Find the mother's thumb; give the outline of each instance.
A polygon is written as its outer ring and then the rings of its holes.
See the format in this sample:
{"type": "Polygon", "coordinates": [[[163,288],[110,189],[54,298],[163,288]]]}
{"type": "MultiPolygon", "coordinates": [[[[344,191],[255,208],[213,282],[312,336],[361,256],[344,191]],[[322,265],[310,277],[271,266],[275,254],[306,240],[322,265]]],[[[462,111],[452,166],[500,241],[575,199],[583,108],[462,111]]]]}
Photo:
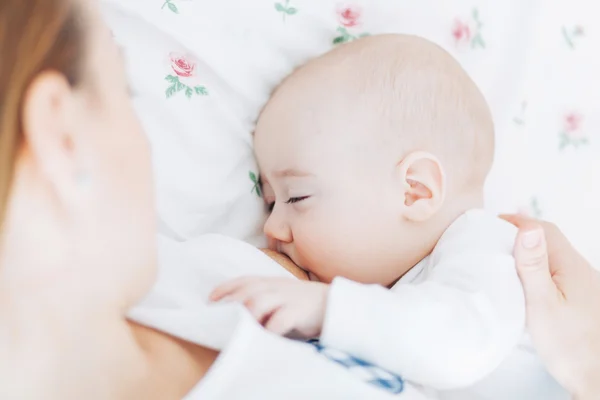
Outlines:
{"type": "Polygon", "coordinates": [[[521,227],[517,236],[517,242],[515,246],[514,254],[518,273],[522,283],[528,305],[535,307],[536,303],[546,303],[556,298],[556,287],[551,275],[548,259],[547,247],[544,232],[541,226],[537,225],[530,227],[521,227]]]}

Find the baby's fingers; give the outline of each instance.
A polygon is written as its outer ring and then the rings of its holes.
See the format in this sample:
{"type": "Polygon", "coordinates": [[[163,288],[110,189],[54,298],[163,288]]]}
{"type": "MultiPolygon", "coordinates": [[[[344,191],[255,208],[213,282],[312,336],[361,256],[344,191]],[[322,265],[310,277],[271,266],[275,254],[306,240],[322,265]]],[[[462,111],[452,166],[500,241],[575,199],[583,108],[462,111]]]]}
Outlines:
{"type": "Polygon", "coordinates": [[[235,298],[239,299],[244,292],[248,292],[248,289],[259,284],[261,280],[260,278],[248,277],[239,278],[223,283],[213,290],[209,297],[209,300],[214,302],[219,301],[225,298],[225,297],[230,298],[236,297],[235,298]]]}
{"type": "Polygon", "coordinates": [[[247,298],[243,302],[245,306],[252,315],[259,323],[264,324],[266,320],[282,306],[284,302],[284,300],[282,296],[276,293],[259,293],[247,298]]]}
{"type": "Polygon", "coordinates": [[[275,311],[264,325],[265,329],[279,335],[284,336],[289,333],[295,328],[295,324],[293,316],[288,308],[281,307],[275,311]]]}

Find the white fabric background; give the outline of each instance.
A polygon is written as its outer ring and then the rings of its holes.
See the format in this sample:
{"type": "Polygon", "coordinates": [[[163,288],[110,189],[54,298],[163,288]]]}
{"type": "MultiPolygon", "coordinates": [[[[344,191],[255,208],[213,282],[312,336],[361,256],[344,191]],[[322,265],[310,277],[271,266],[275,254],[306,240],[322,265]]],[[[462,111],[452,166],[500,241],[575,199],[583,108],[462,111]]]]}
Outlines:
{"type": "Polygon", "coordinates": [[[465,67],[480,86],[492,107],[497,130],[497,156],[487,189],[487,206],[494,211],[524,211],[559,223],[576,245],[599,266],[600,246],[596,246],[593,225],[600,223],[598,176],[598,132],[600,125],[600,80],[596,77],[600,67],[600,33],[594,19],[597,7],[588,0],[549,2],[541,0],[508,0],[400,1],[378,0],[346,2],[327,0],[223,0],[104,0],[131,15],[122,15],[110,24],[126,51],[130,74],[142,118],[154,147],[160,212],[164,234],[182,241],[208,232],[228,234],[245,240],[260,232],[263,210],[248,173],[256,170],[251,155],[251,132],[258,112],[277,83],[296,66],[331,48],[339,26],[357,24],[346,28],[349,34],[395,32],[418,34],[432,40],[449,50],[465,67]],[[184,90],[167,99],[165,75],[175,75],[170,57],[175,52],[195,65],[194,76],[180,81],[195,80],[206,87],[209,95],[187,98],[184,90]],[[560,133],[570,126],[569,135],[588,142],[560,149],[560,133]],[[472,43],[479,32],[486,47],[472,43]],[[472,13],[475,9],[482,25],[478,27],[472,13]],[[575,115],[575,125],[566,122],[569,115],[575,115]]]}
{"type": "MultiPolygon", "coordinates": [[[[153,147],[160,225],[161,281],[146,302],[133,313],[139,320],[195,342],[208,331],[201,327],[210,326],[217,335],[224,325],[215,325],[202,301],[208,287],[197,288],[208,280],[221,280],[232,274],[242,274],[249,258],[263,273],[274,274],[278,267],[248,246],[238,242],[225,249],[211,244],[205,234],[218,233],[260,245],[264,209],[252,179],[258,172],[252,156],[252,132],[255,120],[273,88],[295,67],[332,48],[336,37],[389,32],[419,34],[447,48],[462,64],[480,86],[492,108],[497,132],[496,161],[486,189],[487,207],[493,211],[524,212],[557,222],[581,251],[600,267],[600,246],[596,246],[595,227],[600,223],[600,191],[596,183],[600,174],[598,131],[600,127],[600,52],[600,33],[594,19],[596,7],[590,0],[555,2],[540,0],[468,0],[441,1],[366,0],[351,2],[324,0],[103,0],[108,22],[125,55],[136,106],[153,147]],[[195,264],[208,275],[176,275],[182,268],[196,271],[195,264]],[[205,310],[206,319],[195,313],[199,309],[205,310]],[[213,256],[206,258],[199,243],[213,256]],[[569,139],[561,149],[562,134],[569,139]],[[247,261],[236,261],[236,254],[247,261]]],[[[260,332],[267,350],[278,340],[260,332]]],[[[225,362],[218,367],[231,372],[231,366],[225,362]]],[[[240,379],[254,379],[251,375],[241,374],[240,379]]],[[[228,319],[213,312],[215,319],[228,319]]]]}

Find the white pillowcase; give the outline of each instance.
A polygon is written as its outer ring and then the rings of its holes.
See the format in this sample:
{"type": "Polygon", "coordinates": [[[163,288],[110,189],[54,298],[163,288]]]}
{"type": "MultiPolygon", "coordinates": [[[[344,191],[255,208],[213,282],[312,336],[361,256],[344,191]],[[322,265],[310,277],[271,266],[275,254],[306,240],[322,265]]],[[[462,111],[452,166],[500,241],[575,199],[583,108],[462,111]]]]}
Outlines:
{"type": "Polygon", "coordinates": [[[600,174],[594,160],[598,158],[594,134],[600,130],[600,80],[595,78],[600,67],[599,31],[595,31],[594,6],[585,0],[555,3],[516,0],[496,1],[488,0],[443,2],[431,0],[420,1],[358,0],[352,3],[329,0],[104,0],[106,15],[118,41],[123,45],[139,113],[153,145],[162,233],[182,242],[206,233],[221,233],[258,244],[265,212],[250,176],[258,172],[252,157],[251,135],[255,120],[273,88],[297,66],[330,49],[333,43],[366,34],[393,32],[417,34],[442,45],[458,59],[480,87],[492,108],[497,132],[496,159],[486,192],[487,206],[493,211],[523,211],[560,222],[583,252],[600,263],[600,248],[594,238],[587,234],[591,222],[600,223],[600,191],[595,189],[600,174]]]}

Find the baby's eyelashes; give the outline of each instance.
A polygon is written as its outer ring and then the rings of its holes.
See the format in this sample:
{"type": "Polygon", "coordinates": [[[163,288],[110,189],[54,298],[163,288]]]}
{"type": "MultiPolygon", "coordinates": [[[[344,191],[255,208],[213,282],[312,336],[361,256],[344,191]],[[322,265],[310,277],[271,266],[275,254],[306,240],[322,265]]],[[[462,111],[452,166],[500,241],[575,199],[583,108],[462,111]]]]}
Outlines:
{"type": "Polygon", "coordinates": [[[310,197],[311,196],[301,196],[299,197],[290,197],[286,202],[286,204],[290,204],[297,203],[306,199],[310,197]]]}
{"type": "MultiPolygon", "coordinates": [[[[310,198],[310,196],[300,196],[296,197],[290,197],[286,202],[285,200],[285,204],[294,204],[310,198]]],[[[272,214],[276,202],[273,200],[265,199],[267,206],[268,212],[272,214]]]]}

